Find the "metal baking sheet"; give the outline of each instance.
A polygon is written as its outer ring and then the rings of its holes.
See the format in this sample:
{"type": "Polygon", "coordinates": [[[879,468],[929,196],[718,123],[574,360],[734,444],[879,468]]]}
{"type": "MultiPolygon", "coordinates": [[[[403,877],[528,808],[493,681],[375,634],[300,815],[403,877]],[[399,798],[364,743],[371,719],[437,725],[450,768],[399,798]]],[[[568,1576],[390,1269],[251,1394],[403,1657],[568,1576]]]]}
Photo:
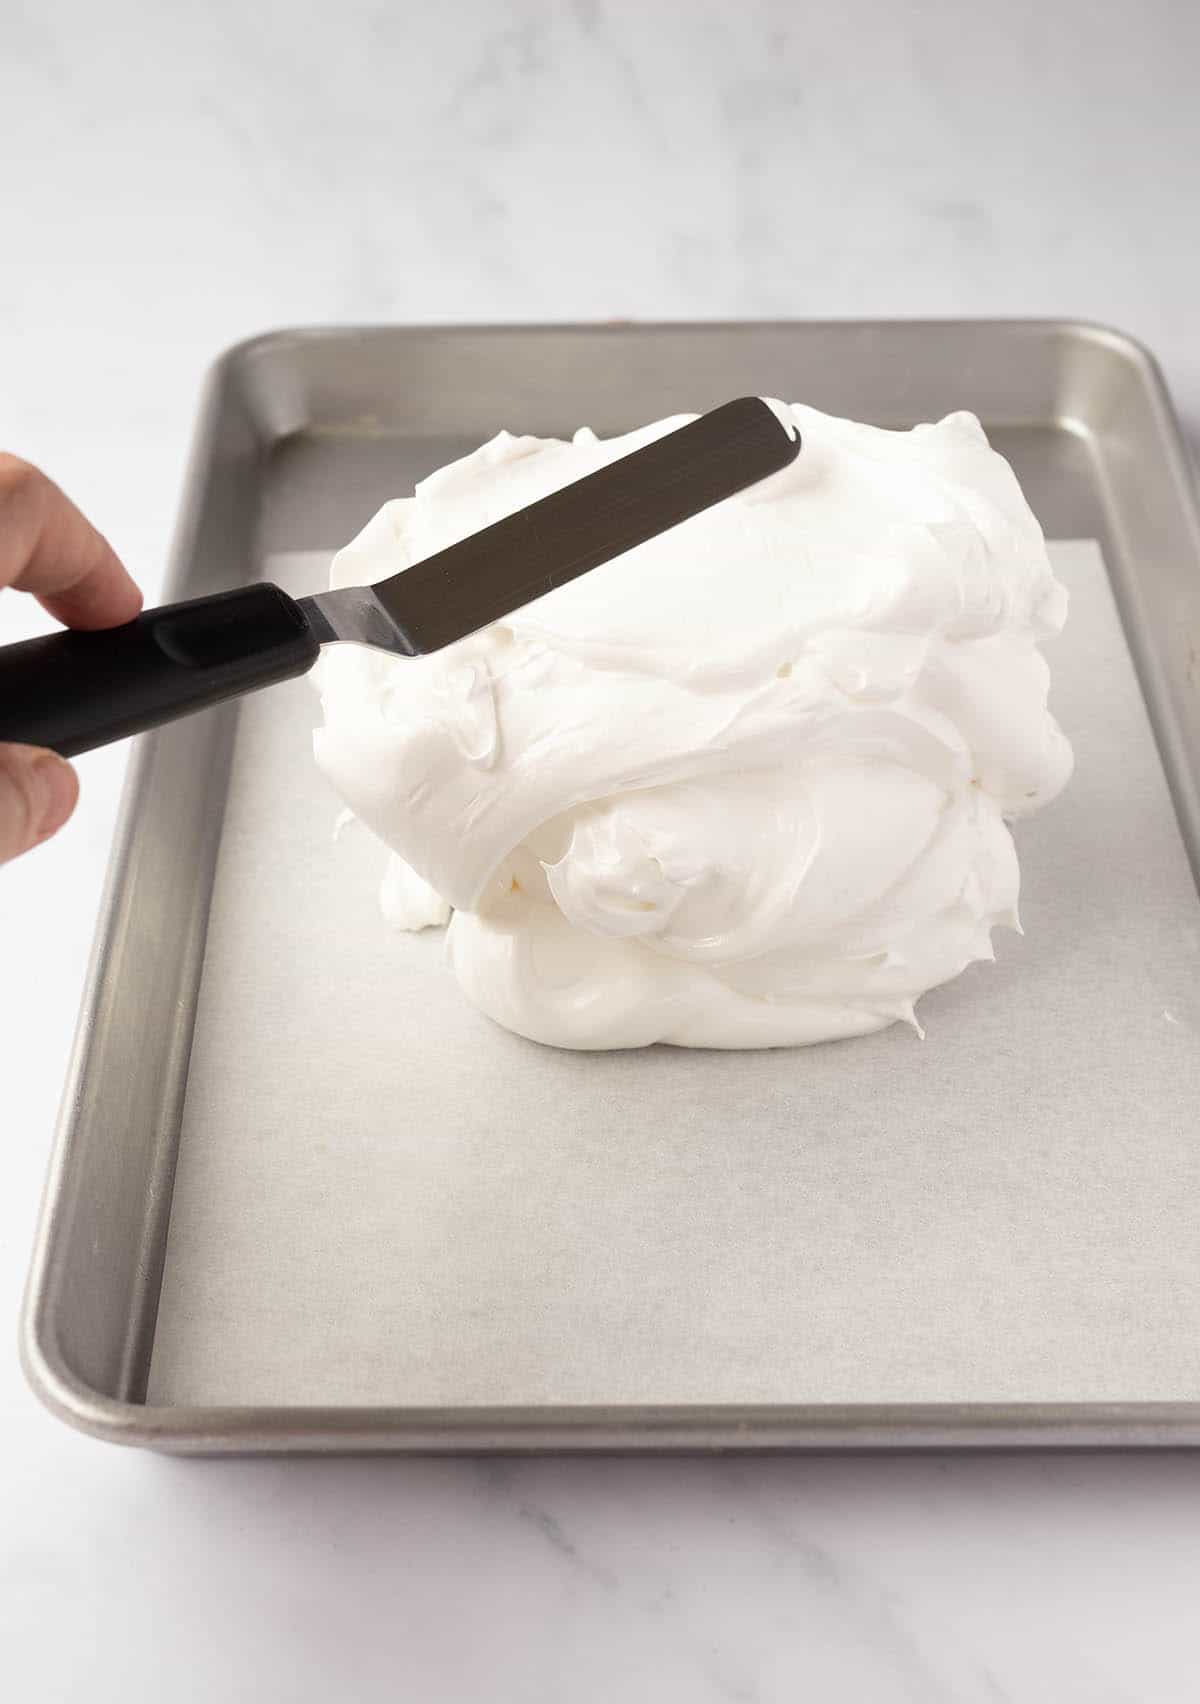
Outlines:
{"type": "Polygon", "coordinates": [[[497,1030],[463,1004],[434,937],[392,934],[375,907],[382,852],[361,829],[332,841],[335,806],[308,756],[316,698],[302,682],[151,737],[136,762],[31,1283],[23,1348],[36,1387],[65,1417],[105,1436],[186,1450],[1198,1442],[1200,1438],[1200,916],[1188,852],[1195,853],[1200,550],[1194,497],[1161,384],[1144,354],[1114,334],[1063,325],[801,326],[285,333],[234,352],[215,374],[179,545],[181,593],[266,572],[299,589],[320,584],[329,554],[381,500],[502,425],[562,432],[587,419],[601,431],[756,388],[893,425],[973,406],[1015,465],[1050,534],[1073,600],[1070,628],[1051,648],[1055,706],[1077,748],[1078,772],[1062,800],[1019,828],[1027,935],[922,1004],[927,1042],[902,1029],[822,1048],[731,1055],[663,1049],[595,1057],[539,1048],[497,1030]]]}

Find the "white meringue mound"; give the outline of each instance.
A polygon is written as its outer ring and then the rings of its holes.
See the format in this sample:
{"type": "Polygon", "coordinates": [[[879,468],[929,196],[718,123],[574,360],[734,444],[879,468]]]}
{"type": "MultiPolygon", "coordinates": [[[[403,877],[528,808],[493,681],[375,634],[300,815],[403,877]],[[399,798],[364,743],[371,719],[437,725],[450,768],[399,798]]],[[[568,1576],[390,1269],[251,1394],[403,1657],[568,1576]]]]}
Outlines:
{"type": "MultiPolygon", "coordinates": [[[[751,1049],[851,1037],[914,1017],[914,1000],[991,953],[992,927],[1017,924],[1018,863],[1006,820],[1038,809],[1068,780],[1072,752],[1047,709],[1048,670],[1037,643],[1062,628],[1067,600],[1015,477],[968,412],[902,433],[777,405],[799,428],[804,445],[794,465],[438,655],[407,661],[349,644],[328,649],[318,666],[325,720],[314,736],[316,760],[353,812],[395,851],[384,902],[392,921],[413,929],[450,919],[449,956],[467,998],[502,1025],[536,1041],[580,1050],[679,1045],[751,1049]]],[[[502,434],[385,506],[332,564],[334,587],[383,578],[687,422],[681,415],[604,442],[584,428],[569,442],[502,434]]]]}

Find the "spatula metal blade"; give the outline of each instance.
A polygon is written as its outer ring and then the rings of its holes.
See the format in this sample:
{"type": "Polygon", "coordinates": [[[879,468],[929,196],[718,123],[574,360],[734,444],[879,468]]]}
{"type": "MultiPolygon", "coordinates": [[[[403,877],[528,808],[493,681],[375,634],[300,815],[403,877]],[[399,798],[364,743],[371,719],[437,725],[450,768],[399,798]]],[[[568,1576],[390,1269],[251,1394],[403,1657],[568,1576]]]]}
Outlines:
{"type": "Polygon", "coordinates": [[[344,588],[300,601],[321,642],[352,640],[411,655],[433,652],[488,625],[790,464],[800,450],[800,437],[765,401],[751,396],[732,401],[372,587],[344,588]]]}

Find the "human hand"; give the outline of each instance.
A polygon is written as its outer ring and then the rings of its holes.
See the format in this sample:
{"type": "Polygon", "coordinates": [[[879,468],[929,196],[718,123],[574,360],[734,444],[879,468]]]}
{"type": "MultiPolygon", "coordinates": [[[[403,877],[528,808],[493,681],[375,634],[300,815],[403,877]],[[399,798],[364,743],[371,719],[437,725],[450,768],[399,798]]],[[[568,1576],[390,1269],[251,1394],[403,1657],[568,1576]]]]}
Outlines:
{"type": "MultiPolygon", "coordinates": [[[[109,545],[50,479],[21,459],[0,453],[0,588],[11,586],[33,594],[49,613],[67,626],[82,629],[108,628],[135,618],[141,607],[141,593],[109,545]]],[[[46,840],[67,821],[78,797],[78,779],[72,766],[53,753],[37,747],[0,743],[0,863],[8,860],[46,840]]]]}

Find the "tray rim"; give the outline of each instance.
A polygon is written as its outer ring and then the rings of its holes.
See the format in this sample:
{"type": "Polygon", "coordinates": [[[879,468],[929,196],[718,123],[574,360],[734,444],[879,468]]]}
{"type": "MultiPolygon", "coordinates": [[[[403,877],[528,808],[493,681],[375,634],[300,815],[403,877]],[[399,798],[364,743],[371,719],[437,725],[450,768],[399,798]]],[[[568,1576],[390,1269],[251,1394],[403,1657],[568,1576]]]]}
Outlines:
{"type": "MultiPolygon", "coordinates": [[[[153,767],[157,735],[135,741],[122,797],[48,1169],[19,1324],[18,1353],[28,1384],[51,1413],[97,1439],[178,1454],[333,1453],[663,1452],[729,1450],[912,1450],[950,1448],[1200,1447],[1200,1401],[1029,1403],[780,1404],[395,1407],[391,1406],[160,1406],[108,1396],[74,1373],[62,1351],[51,1308],[55,1273],[61,1257],[70,1160],[86,1084],[110,938],[153,767]]],[[[303,343],[400,334],[406,337],[636,333],[643,335],[875,331],[896,330],[1056,337],[1105,349],[1135,370],[1153,412],[1182,517],[1200,560],[1200,490],[1182,427],[1158,360],[1141,340],[1104,322],[1066,317],[967,318],[697,320],[521,321],[286,326],[255,333],[224,348],[209,365],[185,468],[163,597],[179,596],[185,584],[219,408],[241,371],[263,352],[303,343]]],[[[1090,439],[1095,429],[1068,413],[1042,422],[1090,439]]]]}

